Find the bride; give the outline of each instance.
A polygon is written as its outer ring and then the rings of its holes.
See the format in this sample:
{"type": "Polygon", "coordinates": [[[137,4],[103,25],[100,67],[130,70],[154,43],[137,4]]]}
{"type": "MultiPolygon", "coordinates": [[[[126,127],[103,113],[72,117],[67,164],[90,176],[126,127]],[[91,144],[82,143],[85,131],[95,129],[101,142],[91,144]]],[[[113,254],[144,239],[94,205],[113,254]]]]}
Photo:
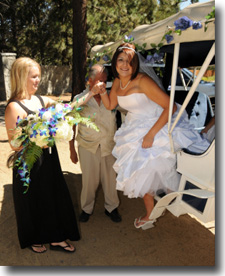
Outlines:
{"type": "MultiPolygon", "coordinates": [[[[139,57],[133,44],[127,43],[123,43],[117,49],[114,54],[112,61],[112,69],[115,79],[109,95],[103,91],[101,95],[102,100],[106,108],[110,110],[114,109],[118,104],[123,108],[128,111],[124,122],[115,135],[115,140],[116,144],[112,152],[116,159],[114,168],[117,173],[117,189],[123,191],[124,194],[130,198],[135,198],[139,197],[143,198],[146,211],[145,215],[135,219],[134,224],[136,228],[148,229],[152,227],[155,221],[148,219],[154,207],[154,196],[158,190],[162,190],[166,193],[177,190],[180,178],[179,174],[176,171],[176,155],[170,151],[170,145],[167,126],[169,110],[169,96],[164,92],[156,75],[151,74],[151,78],[144,73],[140,73],[140,68],[139,57]]],[[[200,135],[192,129],[188,121],[187,115],[184,113],[173,132],[174,143],[176,148],[190,148],[195,144],[200,152],[205,150],[209,145],[207,141],[202,139],[200,135]]],[[[179,105],[174,104],[173,109],[173,114],[179,112],[179,105]]]]}

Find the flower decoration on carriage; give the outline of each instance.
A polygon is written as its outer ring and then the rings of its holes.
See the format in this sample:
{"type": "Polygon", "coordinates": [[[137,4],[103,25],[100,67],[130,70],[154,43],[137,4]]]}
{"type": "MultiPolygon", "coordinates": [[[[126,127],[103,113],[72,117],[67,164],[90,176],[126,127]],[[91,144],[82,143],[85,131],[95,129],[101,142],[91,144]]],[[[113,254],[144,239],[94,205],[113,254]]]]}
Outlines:
{"type": "Polygon", "coordinates": [[[134,41],[134,37],[131,35],[127,36],[126,34],[124,37],[124,42],[131,43],[134,41]]]}
{"type": "MultiPolygon", "coordinates": [[[[151,50],[146,53],[146,48],[147,44],[139,45],[135,43],[135,38],[131,35],[125,35],[123,41],[128,43],[132,43],[135,45],[137,52],[141,52],[146,58],[145,62],[151,64],[159,64],[163,62],[163,58],[164,54],[160,51],[161,47],[165,44],[164,41],[168,44],[174,40],[174,34],[181,35],[183,30],[184,31],[192,27],[192,29],[197,30],[202,28],[204,23],[204,31],[206,31],[208,23],[215,18],[215,7],[213,7],[212,11],[204,17],[206,18],[201,21],[194,21],[186,16],[181,17],[174,21],[174,26],[168,26],[168,28],[163,36],[161,40],[158,44],[151,43],[151,50]]],[[[88,72],[91,67],[98,62],[106,64],[110,64],[111,62],[112,51],[110,47],[102,52],[96,53],[94,57],[87,59],[88,68],[87,70],[86,79],[87,81],[88,72]]]]}
{"type": "Polygon", "coordinates": [[[164,53],[160,52],[159,53],[155,52],[154,54],[149,53],[146,58],[145,63],[149,63],[153,65],[154,64],[159,64],[163,62],[164,53]]]}
{"type": "Polygon", "coordinates": [[[97,131],[100,131],[91,118],[87,118],[80,115],[81,108],[73,107],[69,104],[57,103],[47,108],[43,108],[39,110],[34,114],[28,115],[25,119],[17,118],[15,134],[11,141],[11,145],[16,148],[23,148],[19,151],[17,151],[10,156],[7,164],[17,168],[17,172],[23,182],[23,186],[26,188],[24,192],[25,194],[28,190],[30,181],[30,172],[34,164],[42,154],[42,149],[48,146],[51,153],[51,148],[56,143],[60,141],[70,141],[74,135],[73,130],[73,125],[84,124],[88,127],[90,127],[97,131]]]}
{"type": "Polygon", "coordinates": [[[202,28],[202,24],[199,20],[198,22],[194,21],[193,21],[186,16],[182,16],[184,17],[181,17],[175,21],[174,20],[174,24],[175,28],[173,27],[168,26],[169,31],[165,33],[165,34],[162,39],[163,42],[164,38],[168,44],[172,41],[174,40],[174,38],[173,34],[176,33],[179,35],[181,35],[182,31],[184,31],[189,28],[192,27],[192,29],[197,30],[201,28],[202,28]]]}
{"type": "Polygon", "coordinates": [[[126,34],[123,42],[134,43],[136,50],[136,51],[141,53],[146,56],[145,63],[152,64],[150,65],[163,63],[163,61],[164,53],[160,52],[160,48],[164,45],[161,43],[157,45],[152,43],[151,45],[153,49],[152,50],[147,52],[147,57],[146,54],[146,49],[145,49],[147,45],[146,43],[142,44],[141,46],[133,42],[136,39],[131,35],[127,36],[126,34]]]}
{"type": "Polygon", "coordinates": [[[211,19],[215,18],[215,8],[214,6],[212,10],[206,17],[205,15],[205,19],[201,21],[193,21],[189,18],[186,16],[181,17],[174,21],[174,24],[175,28],[173,27],[168,26],[169,31],[165,33],[165,34],[162,39],[163,42],[164,38],[166,40],[168,44],[174,39],[173,34],[174,33],[181,35],[182,31],[184,31],[192,27],[193,30],[197,30],[202,28],[203,26],[203,21],[205,25],[204,31],[208,30],[207,29],[207,26],[211,19]]]}

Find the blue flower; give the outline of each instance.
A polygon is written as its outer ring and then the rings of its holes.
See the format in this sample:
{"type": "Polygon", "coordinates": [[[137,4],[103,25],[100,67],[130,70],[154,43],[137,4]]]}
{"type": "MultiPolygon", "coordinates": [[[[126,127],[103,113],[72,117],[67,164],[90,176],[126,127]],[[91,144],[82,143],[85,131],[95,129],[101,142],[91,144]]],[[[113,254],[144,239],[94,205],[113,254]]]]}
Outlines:
{"type": "Polygon", "coordinates": [[[162,60],[164,55],[163,53],[154,53],[153,57],[156,63],[157,62],[158,62],[162,60]]]}
{"type": "Polygon", "coordinates": [[[64,104],[63,109],[65,111],[69,110],[70,112],[72,110],[71,106],[68,104],[64,104]]]}
{"type": "Polygon", "coordinates": [[[147,55],[145,62],[146,63],[148,63],[153,64],[161,61],[164,55],[163,53],[155,53],[152,55],[147,55]]]}
{"type": "Polygon", "coordinates": [[[47,111],[46,110],[45,108],[41,108],[39,111],[39,112],[38,116],[42,119],[43,114],[47,111]]]}
{"type": "Polygon", "coordinates": [[[55,110],[55,106],[53,105],[48,108],[44,110],[46,111],[54,111],[55,110]]]}
{"type": "Polygon", "coordinates": [[[171,35],[166,34],[165,37],[166,40],[168,44],[175,38],[171,35]]]}
{"type": "Polygon", "coordinates": [[[33,130],[33,132],[30,136],[30,138],[33,138],[34,137],[35,139],[38,133],[36,130],[33,130]]]}
{"type": "Polygon", "coordinates": [[[49,119],[51,120],[45,121],[44,120],[43,125],[48,125],[46,126],[54,127],[56,125],[57,121],[55,119],[51,118],[49,119]]]}
{"type": "Polygon", "coordinates": [[[44,136],[43,135],[47,136],[46,130],[47,131],[46,129],[42,129],[44,130],[40,130],[40,136],[44,136]]]}
{"type": "Polygon", "coordinates": [[[25,178],[25,177],[28,172],[28,168],[27,164],[23,161],[22,166],[19,167],[17,171],[21,178],[25,178]]]}
{"type": "Polygon", "coordinates": [[[131,35],[127,36],[126,34],[124,37],[124,41],[127,42],[132,42],[134,39],[135,38],[131,35]]]}
{"type": "Polygon", "coordinates": [[[51,136],[55,136],[56,134],[56,132],[57,128],[53,127],[51,128],[49,128],[49,135],[51,136]]]}
{"type": "Polygon", "coordinates": [[[27,173],[27,171],[26,170],[18,169],[17,171],[21,178],[24,178],[27,173]]]}
{"type": "Polygon", "coordinates": [[[198,22],[194,21],[192,27],[195,31],[196,30],[202,28],[202,26],[201,22],[198,22]]]}
{"type": "Polygon", "coordinates": [[[22,120],[19,115],[17,118],[16,126],[17,125],[18,125],[22,120]]]}
{"type": "Polygon", "coordinates": [[[175,30],[181,30],[181,31],[185,30],[190,27],[192,26],[193,22],[193,21],[186,16],[184,16],[180,18],[174,22],[175,27],[176,26],[175,30]]]}
{"type": "Polygon", "coordinates": [[[55,121],[57,121],[62,118],[64,117],[63,112],[64,111],[60,111],[58,112],[57,112],[52,116],[55,121]]]}
{"type": "Polygon", "coordinates": [[[103,58],[104,61],[108,61],[109,59],[108,55],[104,55],[103,58]]]}
{"type": "Polygon", "coordinates": [[[96,60],[97,62],[100,61],[100,57],[96,57],[96,60]]]}
{"type": "Polygon", "coordinates": [[[145,63],[149,63],[153,64],[154,63],[154,59],[152,55],[147,55],[145,62],[145,63]]]}
{"type": "Polygon", "coordinates": [[[29,176],[25,178],[22,178],[20,179],[28,184],[32,181],[31,180],[29,176]]]}

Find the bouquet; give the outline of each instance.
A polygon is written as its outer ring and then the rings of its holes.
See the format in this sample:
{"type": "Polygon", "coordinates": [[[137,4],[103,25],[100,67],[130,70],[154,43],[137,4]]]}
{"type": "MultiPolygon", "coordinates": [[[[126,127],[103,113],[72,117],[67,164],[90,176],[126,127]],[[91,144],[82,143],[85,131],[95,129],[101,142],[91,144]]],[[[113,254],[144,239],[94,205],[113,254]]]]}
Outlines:
{"type": "Polygon", "coordinates": [[[11,145],[16,148],[21,148],[21,150],[13,153],[9,158],[7,163],[9,167],[17,167],[17,171],[26,188],[24,192],[25,194],[28,190],[31,179],[30,181],[30,172],[35,162],[39,159],[42,154],[42,148],[47,147],[51,150],[51,147],[58,141],[70,141],[73,137],[73,125],[81,123],[98,131],[100,131],[90,117],[82,117],[79,112],[81,108],[72,107],[68,104],[57,103],[47,108],[43,108],[34,114],[28,115],[25,119],[17,118],[15,134],[11,141],[11,145]]]}

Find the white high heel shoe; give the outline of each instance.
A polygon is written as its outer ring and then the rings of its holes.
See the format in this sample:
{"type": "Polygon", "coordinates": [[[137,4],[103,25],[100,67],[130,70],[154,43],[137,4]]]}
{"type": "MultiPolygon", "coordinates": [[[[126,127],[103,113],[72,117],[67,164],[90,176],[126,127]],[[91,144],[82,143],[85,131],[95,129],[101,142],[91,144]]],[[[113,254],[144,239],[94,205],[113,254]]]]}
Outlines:
{"type": "Polygon", "coordinates": [[[136,228],[142,228],[144,230],[151,228],[155,227],[154,226],[155,221],[156,223],[156,219],[152,220],[144,221],[146,220],[141,220],[141,217],[137,218],[136,218],[134,222],[135,229],[136,228]],[[136,225],[138,224],[140,224],[138,223],[144,223],[140,225],[136,225]]]}

